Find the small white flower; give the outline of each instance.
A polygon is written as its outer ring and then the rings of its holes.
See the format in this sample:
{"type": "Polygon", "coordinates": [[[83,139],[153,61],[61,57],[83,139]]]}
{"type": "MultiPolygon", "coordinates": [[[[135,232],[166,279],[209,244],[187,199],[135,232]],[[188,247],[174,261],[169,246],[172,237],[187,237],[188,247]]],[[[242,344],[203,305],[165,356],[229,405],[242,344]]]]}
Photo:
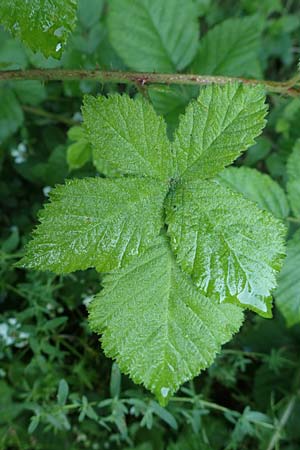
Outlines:
{"type": "Polygon", "coordinates": [[[7,324],[8,323],[1,323],[0,326],[0,338],[2,338],[5,344],[8,346],[13,344],[15,340],[12,336],[9,335],[9,328],[7,324]]]}
{"type": "Polygon", "coordinates": [[[17,148],[13,148],[11,151],[11,154],[16,164],[20,164],[26,161],[27,155],[26,156],[27,150],[27,149],[26,145],[22,142],[18,144],[17,148]]]}
{"type": "Polygon", "coordinates": [[[87,296],[83,298],[82,303],[87,307],[90,303],[92,301],[93,297],[92,295],[88,296],[87,296]]]}
{"type": "Polygon", "coordinates": [[[49,186],[45,186],[43,189],[43,193],[45,197],[48,197],[50,192],[52,188],[49,186]]]}
{"type": "Polygon", "coordinates": [[[8,319],[8,323],[11,325],[16,325],[17,323],[17,319],[13,317],[8,319]]]}

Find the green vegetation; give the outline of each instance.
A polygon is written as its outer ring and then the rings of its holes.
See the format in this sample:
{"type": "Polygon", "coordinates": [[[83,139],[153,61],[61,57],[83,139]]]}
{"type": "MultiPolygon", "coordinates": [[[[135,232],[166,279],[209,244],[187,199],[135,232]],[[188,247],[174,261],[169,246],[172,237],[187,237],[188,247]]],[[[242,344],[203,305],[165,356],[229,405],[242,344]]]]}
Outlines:
{"type": "Polygon", "coordinates": [[[0,250],[0,450],[100,449],[123,450],[296,450],[300,445],[300,354],[300,94],[299,53],[300,10],[296,0],[241,1],[181,0],[83,0],[12,2],[4,0],[0,6],[0,179],[1,227],[0,250]]]}

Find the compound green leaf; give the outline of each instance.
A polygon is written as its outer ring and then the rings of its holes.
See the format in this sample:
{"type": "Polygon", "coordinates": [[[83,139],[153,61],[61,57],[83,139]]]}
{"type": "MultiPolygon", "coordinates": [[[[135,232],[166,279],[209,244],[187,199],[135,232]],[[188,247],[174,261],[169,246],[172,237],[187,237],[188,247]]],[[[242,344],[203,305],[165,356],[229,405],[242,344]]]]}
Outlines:
{"type": "Polygon", "coordinates": [[[288,179],[287,186],[288,198],[293,212],[296,217],[300,217],[300,140],[298,140],[295,145],[291,154],[289,157],[287,164],[287,169],[288,179]]]}
{"type": "Polygon", "coordinates": [[[109,271],[119,267],[140,254],[151,244],[154,238],[158,235],[163,224],[162,218],[163,212],[162,207],[165,195],[165,186],[157,181],[133,178],[116,179],[90,178],[68,181],[66,185],[57,187],[50,193],[51,203],[46,205],[40,216],[40,223],[27,247],[26,255],[19,264],[30,268],[44,270],[50,270],[57,273],[66,273],[94,266],[98,271],[109,271]]]}
{"type": "Polygon", "coordinates": [[[51,56],[58,58],[61,56],[62,48],[66,41],[69,33],[74,29],[76,21],[77,0],[32,0],[28,1],[20,0],[1,0],[0,9],[0,23],[16,37],[20,38],[29,48],[35,52],[40,51],[47,57],[51,56]]]}
{"type": "Polygon", "coordinates": [[[164,180],[168,180],[172,175],[172,159],[171,146],[166,134],[166,125],[162,117],[157,116],[151,104],[143,99],[132,100],[128,95],[112,95],[107,98],[87,96],[83,109],[84,125],[86,129],[92,146],[94,163],[96,167],[106,161],[112,168],[123,174],[134,174],[164,180]]]}
{"type": "Polygon", "coordinates": [[[89,321],[93,330],[103,335],[101,339],[104,351],[109,356],[116,359],[121,371],[130,375],[134,382],[143,384],[155,394],[161,404],[166,404],[169,398],[183,382],[189,380],[211,364],[221,345],[228,341],[239,328],[243,319],[242,309],[234,305],[216,303],[200,294],[187,275],[180,270],[166,241],[162,236],[155,245],[140,257],[133,260],[131,264],[122,269],[104,277],[103,284],[104,288],[94,299],[89,308],[89,321]]]}
{"type": "Polygon", "coordinates": [[[278,278],[278,287],[275,293],[276,304],[286,320],[288,326],[292,326],[300,322],[300,231],[299,229],[288,243],[287,248],[287,256],[278,278]]]}
{"type": "Polygon", "coordinates": [[[135,70],[149,72],[155,71],[160,72],[173,72],[177,70],[181,70],[190,63],[196,52],[198,43],[199,27],[197,19],[197,12],[194,2],[189,0],[109,0],[108,24],[111,43],[126,65],[135,70]]]}
{"type": "Polygon", "coordinates": [[[190,103],[180,121],[179,126],[175,133],[173,148],[177,162],[177,175],[186,179],[201,178],[209,178],[215,175],[232,162],[245,150],[256,141],[253,140],[260,134],[265,124],[265,118],[266,110],[264,90],[261,86],[251,87],[236,83],[229,83],[225,85],[211,85],[201,90],[198,99],[190,103]]]}
{"type": "Polygon", "coordinates": [[[216,26],[205,35],[200,41],[200,46],[198,51],[192,64],[192,69],[193,73],[210,75],[237,76],[250,75],[255,76],[260,75],[260,70],[257,70],[258,66],[258,53],[260,42],[261,24],[257,17],[237,18],[229,19],[216,26]]]}
{"type": "Polygon", "coordinates": [[[269,213],[261,210],[253,203],[245,199],[241,195],[226,188],[213,181],[199,180],[188,183],[178,184],[174,194],[170,196],[167,213],[168,232],[171,238],[172,247],[183,270],[192,276],[194,282],[208,297],[216,299],[221,302],[226,301],[232,301],[252,309],[262,315],[269,317],[271,313],[270,308],[271,292],[276,286],[276,273],[281,267],[284,251],[284,242],[285,226],[269,213]]]}
{"type": "Polygon", "coordinates": [[[229,167],[219,174],[218,179],[223,185],[242,194],[246,198],[256,203],[262,209],[269,211],[276,217],[280,219],[285,219],[289,213],[289,207],[286,195],[281,186],[268,175],[260,172],[255,169],[244,167],[229,167]]]}

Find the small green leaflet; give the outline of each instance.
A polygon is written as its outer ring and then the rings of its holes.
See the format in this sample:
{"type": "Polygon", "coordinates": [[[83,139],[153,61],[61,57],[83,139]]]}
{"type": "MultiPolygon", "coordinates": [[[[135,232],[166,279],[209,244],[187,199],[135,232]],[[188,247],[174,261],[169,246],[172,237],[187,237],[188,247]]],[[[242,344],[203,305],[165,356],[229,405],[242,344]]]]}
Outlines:
{"type": "Polygon", "coordinates": [[[109,0],[108,25],[111,43],[126,65],[134,70],[144,72],[173,72],[184,69],[194,57],[198,45],[199,29],[196,6],[192,0],[109,0]]]}
{"type": "Polygon", "coordinates": [[[102,335],[102,345],[107,356],[115,358],[122,372],[129,374],[135,383],[142,383],[155,394],[161,404],[165,405],[170,397],[182,383],[190,379],[211,364],[221,345],[228,341],[239,328],[243,319],[241,308],[228,304],[218,304],[203,296],[192,283],[189,277],[180,270],[166,240],[162,237],[153,247],[126,267],[110,275],[105,276],[103,282],[104,289],[94,299],[89,307],[89,318],[92,329],[102,335]]]}
{"type": "Polygon", "coordinates": [[[94,98],[90,96],[85,98],[83,109],[84,122],[93,150],[94,165],[98,166],[105,161],[113,168],[123,174],[144,175],[166,181],[172,176],[172,159],[171,146],[166,134],[166,125],[162,117],[157,116],[151,105],[142,98],[135,100],[131,99],[127,96],[113,95],[107,98],[103,97],[94,98]]]}
{"type": "Polygon", "coordinates": [[[250,308],[266,317],[271,317],[271,302],[270,293],[276,286],[276,273],[281,267],[284,254],[284,243],[285,227],[270,214],[265,211],[261,211],[255,204],[245,199],[240,195],[224,187],[213,181],[201,180],[197,181],[181,183],[170,197],[167,213],[168,232],[170,236],[173,249],[183,270],[192,276],[194,282],[208,297],[216,299],[221,302],[230,301],[250,308]]]}
{"type": "Polygon", "coordinates": [[[76,21],[77,0],[32,0],[28,1],[20,0],[1,0],[0,9],[0,23],[15,36],[20,38],[29,48],[35,52],[40,51],[47,57],[52,56],[58,59],[61,55],[63,46],[67,39],[69,33],[74,29],[76,21]]]}
{"type": "Polygon", "coordinates": [[[285,229],[281,222],[238,193],[226,188],[213,178],[251,145],[264,126],[266,109],[262,87],[243,86],[236,83],[222,86],[211,86],[201,89],[199,98],[190,104],[180,122],[174,141],[168,140],[165,122],[144,99],[115,95],[104,98],[86,97],[83,109],[84,123],[79,133],[91,145],[94,164],[99,167],[107,163],[106,179],[100,177],[69,181],[51,191],[51,201],[41,213],[39,225],[20,265],[63,273],[93,267],[102,272],[112,272],[104,277],[104,288],[93,302],[90,311],[90,319],[93,329],[101,335],[105,352],[116,359],[121,370],[151,390],[163,405],[181,384],[209,366],[220,348],[240,326],[242,319],[241,306],[250,308],[265,316],[270,316],[270,295],[275,286],[275,274],[280,269],[284,251],[283,240],[285,229]]]}
{"type": "Polygon", "coordinates": [[[287,170],[288,178],[287,187],[288,197],[293,213],[296,217],[300,217],[300,140],[298,140],[295,145],[291,154],[289,157],[287,164],[287,170]]]}
{"type": "Polygon", "coordinates": [[[68,134],[69,139],[75,142],[68,146],[67,151],[67,162],[70,170],[80,169],[84,165],[91,160],[91,147],[85,135],[84,129],[80,126],[75,126],[69,129],[68,134]]]}
{"type": "Polygon", "coordinates": [[[289,206],[286,195],[281,186],[268,175],[247,167],[230,167],[219,173],[218,180],[225,186],[244,195],[248,199],[256,203],[262,209],[269,211],[276,217],[280,219],[285,219],[289,214],[289,206]]]}
{"type": "Polygon", "coordinates": [[[28,243],[26,255],[19,263],[33,269],[50,270],[56,273],[65,273],[95,267],[100,271],[108,271],[119,267],[124,263],[137,256],[147,247],[158,234],[163,224],[162,215],[162,207],[167,187],[157,181],[130,178],[120,179],[87,178],[80,180],[68,181],[65,186],[59,186],[50,193],[51,203],[47,204],[40,215],[41,223],[34,233],[34,239],[28,243]]]}
{"type": "Polygon", "coordinates": [[[299,229],[288,243],[287,248],[287,256],[278,278],[278,287],[275,293],[276,304],[286,320],[288,326],[292,326],[300,322],[300,231],[299,229]]]}
{"type": "Polygon", "coordinates": [[[199,49],[192,63],[191,68],[193,73],[208,75],[239,76],[245,75],[260,76],[260,70],[258,60],[258,52],[260,44],[260,37],[262,25],[257,17],[247,17],[245,18],[237,18],[229,19],[216,26],[205,35],[200,41],[199,49]]]}
{"type": "Polygon", "coordinates": [[[265,98],[263,89],[259,86],[250,88],[244,85],[236,83],[229,83],[225,85],[211,85],[201,91],[197,100],[191,101],[180,121],[179,126],[175,133],[174,146],[173,145],[177,166],[177,176],[187,179],[209,178],[215,175],[232,162],[245,150],[256,141],[253,140],[260,134],[265,124],[264,118],[267,110],[264,100],[265,98]]]}

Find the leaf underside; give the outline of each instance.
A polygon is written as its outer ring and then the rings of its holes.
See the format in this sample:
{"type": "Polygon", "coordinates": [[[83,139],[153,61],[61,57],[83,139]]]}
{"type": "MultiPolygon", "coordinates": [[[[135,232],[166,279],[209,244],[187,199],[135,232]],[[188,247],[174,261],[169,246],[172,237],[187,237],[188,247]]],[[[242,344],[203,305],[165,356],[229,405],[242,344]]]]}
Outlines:
{"type": "Polygon", "coordinates": [[[228,304],[219,304],[203,296],[195,287],[188,276],[181,271],[177,264],[166,240],[162,236],[155,245],[125,268],[104,277],[103,283],[104,289],[94,299],[89,308],[89,319],[92,329],[98,333],[102,333],[102,345],[106,355],[116,359],[121,370],[130,375],[134,382],[143,384],[155,394],[161,404],[166,404],[169,398],[183,382],[193,377],[212,363],[221,345],[228,341],[239,328],[243,319],[242,308],[228,304]]]}

